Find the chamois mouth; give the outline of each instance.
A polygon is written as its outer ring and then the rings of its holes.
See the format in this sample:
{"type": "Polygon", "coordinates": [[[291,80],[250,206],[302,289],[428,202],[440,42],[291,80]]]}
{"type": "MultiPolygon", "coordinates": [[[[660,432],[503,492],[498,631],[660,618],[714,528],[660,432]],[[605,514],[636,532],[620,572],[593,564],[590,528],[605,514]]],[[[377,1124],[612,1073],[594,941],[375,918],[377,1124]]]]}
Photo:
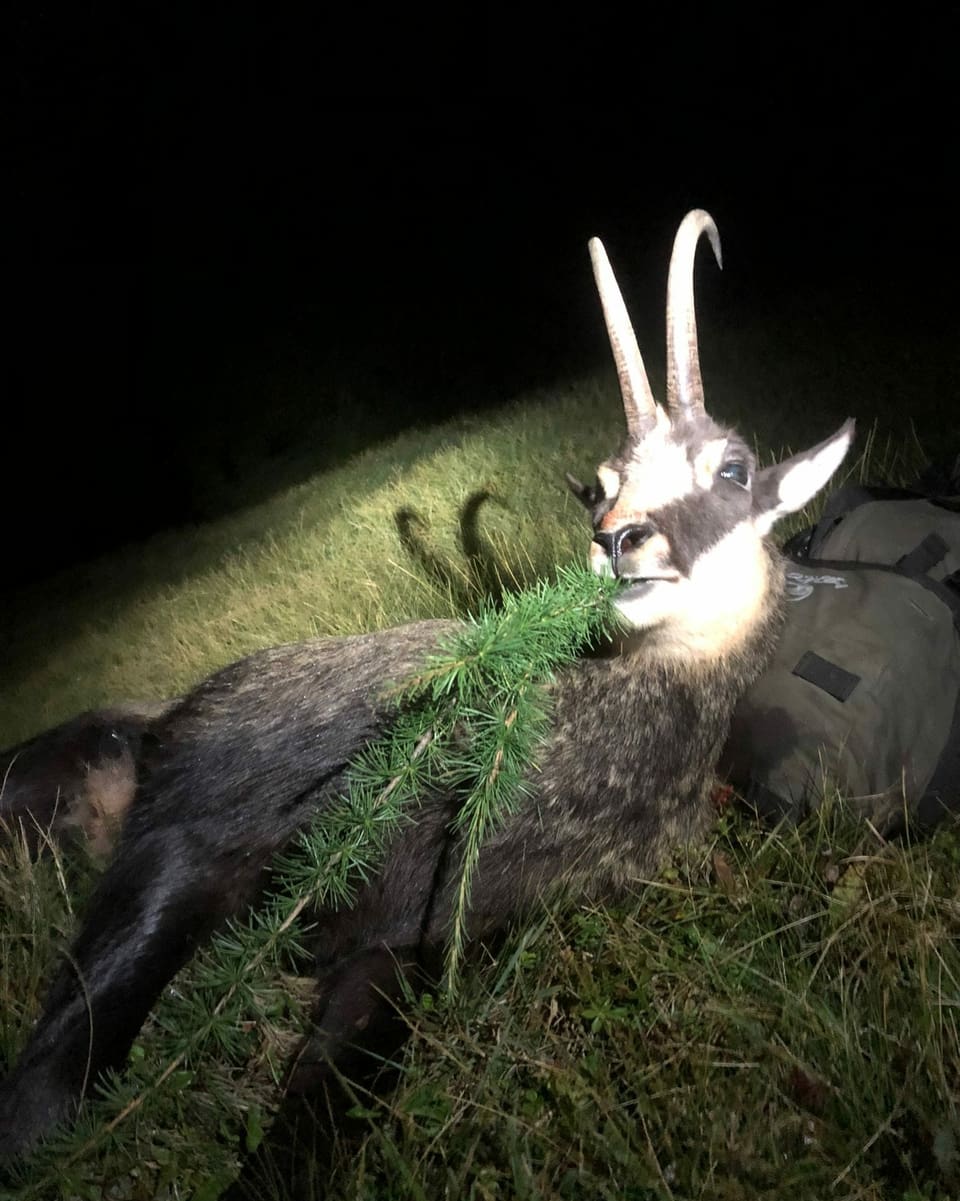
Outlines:
{"type": "Polygon", "coordinates": [[[668,575],[637,577],[621,577],[621,587],[618,599],[636,599],[650,592],[657,583],[663,582],[674,583],[678,581],[679,575],[668,575]]]}

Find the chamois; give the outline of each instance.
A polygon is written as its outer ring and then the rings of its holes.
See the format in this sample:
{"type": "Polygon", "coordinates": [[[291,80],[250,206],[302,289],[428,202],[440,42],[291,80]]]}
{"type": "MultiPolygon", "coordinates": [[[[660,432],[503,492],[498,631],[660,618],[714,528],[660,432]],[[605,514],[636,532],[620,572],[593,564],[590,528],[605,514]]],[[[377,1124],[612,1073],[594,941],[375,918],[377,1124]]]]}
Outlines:
{"type": "MultiPolygon", "coordinates": [[[[667,406],[655,402],[622,297],[600,240],[589,247],[623,398],[627,436],[588,486],[567,477],[592,518],[591,567],[623,582],[616,601],[627,630],[612,646],[580,660],[552,682],[552,726],[530,775],[537,803],[521,807],[483,847],[468,910],[471,937],[486,938],[549,892],[603,899],[656,870],[668,850],[703,835],[709,824],[711,780],[736,702],[768,662],[782,623],[783,568],[768,535],[777,518],[804,505],[828,480],[852,443],[852,420],[815,448],[760,470],[747,441],[706,414],[699,366],[693,283],[695,249],[705,233],[720,263],[720,240],[711,216],[698,209],[684,217],[675,239],[667,284],[667,406]]],[[[89,713],[0,757],[0,816],[47,824],[56,806],[101,815],[131,795],[113,860],[100,880],[68,959],[60,967],[23,1053],[0,1089],[0,1155],[21,1152],[74,1111],[86,1087],[107,1068],[121,1068],[148,1011],[167,982],[211,932],[255,901],[272,857],[343,789],[347,765],[391,720],[384,687],[413,673],[457,623],[432,621],[360,636],[323,639],[260,651],[211,675],[185,697],[153,710],[89,713]]],[[[395,840],[383,869],[348,911],[316,913],[311,946],[321,978],[318,1058],[338,1055],[377,990],[390,991],[398,966],[418,961],[446,940],[456,888],[458,856],[451,849],[455,797],[427,797],[415,821],[395,840]]]]}

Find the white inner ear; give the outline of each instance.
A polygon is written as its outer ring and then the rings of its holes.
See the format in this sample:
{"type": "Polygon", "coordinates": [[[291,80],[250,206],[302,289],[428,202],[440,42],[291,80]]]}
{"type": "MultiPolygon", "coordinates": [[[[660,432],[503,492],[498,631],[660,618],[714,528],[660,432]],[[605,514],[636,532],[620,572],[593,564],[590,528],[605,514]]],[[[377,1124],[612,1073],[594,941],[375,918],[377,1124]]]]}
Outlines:
{"type": "Polygon", "coordinates": [[[850,437],[842,437],[829,444],[813,458],[802,460],[789,469],[779,482],[779,500],[778,509],[782,512],[792,512],[802,507],[823,487],[841,463],[850,445],[850,437]]]}
{"type": "Polygon", "coordinates": [[[773,508],[757,517],[755,524],[761,534],[767,533],[779,517],[802,508],[827,482],[839,466],[849,449],[853,434],[851,429],[831,440],[815,454],[800,456],[785,471],[778,481],[778,502],[773,508]]]}

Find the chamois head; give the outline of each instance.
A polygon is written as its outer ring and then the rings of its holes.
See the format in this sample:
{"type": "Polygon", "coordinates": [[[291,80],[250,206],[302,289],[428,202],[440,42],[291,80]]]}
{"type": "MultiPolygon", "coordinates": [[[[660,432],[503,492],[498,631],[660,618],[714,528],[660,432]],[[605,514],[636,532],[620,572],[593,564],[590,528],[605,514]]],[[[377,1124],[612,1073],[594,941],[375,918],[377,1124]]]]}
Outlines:
{"type": "Polygon", "coordinates": [[[769,591],[770,556],[762,541],[778,518],[803,506],[827,481],[849,449],[855,426],[850,419],[826,442],[761,471],[749,446],[735,431],[719,427],[706,412],[698,355],[693,283],[694,256],[701,234],[707,234],[719,265],[721,261],[719,235],[710,214],[698,209],[684,217],[675,239],[669,273],[667,303],[667,407],[655,402],[626,308],[602,244],[597,238],[590,241],[591,258],[619,377],[628,431],[620,451],[599,465],[595,484],[586,486],[568,475],[570,486],[591,512],[594,529],[590,560],[595,571],[620,577],[626,584],[616,603],[633,629],[656,629],[658,649],[712,656],[734,648],[757,620],[769,591]]]}

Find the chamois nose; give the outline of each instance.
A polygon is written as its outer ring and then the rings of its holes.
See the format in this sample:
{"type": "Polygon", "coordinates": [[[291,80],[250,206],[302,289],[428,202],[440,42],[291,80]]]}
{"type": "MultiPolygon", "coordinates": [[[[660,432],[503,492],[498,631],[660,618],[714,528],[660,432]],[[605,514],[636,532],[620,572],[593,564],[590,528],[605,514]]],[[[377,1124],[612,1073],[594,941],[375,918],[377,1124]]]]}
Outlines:
{"type": "Polygon", "coordinates": [[[639,547],[652,536],[655,531],[652,523],[644,522],[623,527],[613,532],[597,531],[592,540],[602,547],[610,559],[614,576],[619,576],[619,562],[623,555],[639,547]]]}

